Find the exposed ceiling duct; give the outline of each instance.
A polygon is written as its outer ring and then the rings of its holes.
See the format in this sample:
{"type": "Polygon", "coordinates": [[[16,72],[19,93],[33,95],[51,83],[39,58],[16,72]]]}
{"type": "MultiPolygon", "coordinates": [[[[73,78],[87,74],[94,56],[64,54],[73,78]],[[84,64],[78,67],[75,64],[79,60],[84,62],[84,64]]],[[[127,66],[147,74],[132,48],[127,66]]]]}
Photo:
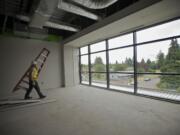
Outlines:
{"type": "MultiPolygon", "coordinates": [[[[46,22],[48,22],[53,13],[57,8],[62,10],[68,12],[79,15],[95,20],[98,20],[99,18],[98,16],[86,10],[72,4],[64,2],[65,1],[59,0],[41,0],[39,5],[37,9],[31,19],[29,26],[32,27],[41,28],[45,25],[47,25],[46,22]]],[[[52,26],[56,26],[56,28],[58,24],[56,25],[49,25],[52,26]]]]}
{"type": "Polygon", "coordinates": [[[94,20],[98,20],[100,18],[98,16],[88,11],[86,11],[86,10],[81,8],[77,6],[63,1],[64,0],[59,0],[58,7],[58,8],[67,12],[71,12],[71,13],[83,16],[94,20]]]}
{"type": "Polygon", "coordinates": [[[29,24],[31,27],[42,28],[44,24],[48,21],[50,17],[53,13],[57,6],[58,2],[58,0],[41,0],[39,5],[37,9],[32,17],[30,24],[29,24]]]}
{"type": "MultiPolygon", "coordinates": [[[[52,28],[57,29],[70,31],[74,32],[78,32],[80,30],[74,27],[70,26],[69,26],[65,24],[61,24],[49,21],[47,21],[43,26],[52,28]]],[[[20,20],[25,22],[29,22],[30,20],[30,18],[28,16],[18,15],[15,17],[20,20]]]]}
{"type": "Polygon", "coordinates": [[[0,30],[5,31],[13,30],[24,32],[37,34],[37,30],[41,32],[45,30],[47,34],[51,34],[60,35],[65,39],[71,36],[76,32],[78,32],[100,21],[101,20],[106,18],[136,2],[142,0],[128,0],[124,1],[120,0],[0,0],[0,30]],[[20,24],[17,28],[15,24],[20,24]],[[31,32],[31,28],[36,29],[32,31],[31,32]]]}
{"type": "Polygon", "coordinates": [[[72,1],[81,5],[87,8],[94,9],[102,9],[107,7],[113,4],[119,0],[69,0],[67,1],[72,1]]]}

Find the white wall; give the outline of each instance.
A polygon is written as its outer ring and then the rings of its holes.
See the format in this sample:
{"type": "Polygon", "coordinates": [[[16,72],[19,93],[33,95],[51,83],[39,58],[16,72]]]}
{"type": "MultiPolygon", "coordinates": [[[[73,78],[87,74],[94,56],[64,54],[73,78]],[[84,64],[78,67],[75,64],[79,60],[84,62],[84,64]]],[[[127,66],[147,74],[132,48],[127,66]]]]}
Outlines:
{"type": "Polygon", "coordinates": [[[39,80],[39,84],[42,90],[43,89],[49,89],[54,88],[61,87],[63,82],[61,67],[62,66],[61,61],[61,54],[60,45],[57,43],[48,42],[44,41],[29,39],[18,38],[10,37],[0,37],[0,90],[0,97],[6,96],[10,94],[13,88],[24,73],[30,65],[32,60],[38,55],[42,48],[46,48],[50,50],[51,52],[40,74],[39,80]]]}

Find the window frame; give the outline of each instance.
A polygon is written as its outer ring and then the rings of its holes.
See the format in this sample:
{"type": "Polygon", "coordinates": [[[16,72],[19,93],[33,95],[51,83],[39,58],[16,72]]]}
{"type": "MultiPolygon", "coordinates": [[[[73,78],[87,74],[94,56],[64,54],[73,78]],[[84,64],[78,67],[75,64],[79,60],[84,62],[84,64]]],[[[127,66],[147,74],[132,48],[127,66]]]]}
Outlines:
{"type": "MultiPolygon", "coordinates": [[[[146,27],[142,28],[129,32],[112,37],[96,42],[86,45],[87,47],[88,45],[88,57],[89,69],[89,86],[95,86],[91,84],[92,80],[92,74],[95,73],[105,73],[106,75],[106,83],[107,87],[105,89],[118,91],[115,89],[111,89],[110,86],[110,79],[109,77],[110,73],[117,73],[128,74],[132,74],[134,78],[134,90],[133,88],[134,93],[133,94],[135,95],[146,96],[148,97],[161,99],[163,100],[177,102],[176,100],[160,98],[161,97],[156,97],[148,95],[143,95],[138,93],[138,81],[137,79],[138,75],[143,75],[141,74],[147,75],[151,75],[149,74],[156,75],[176,75],[180,76],[180,73],[161,73],[143,72],[138,72],[137,69],[137,54],[138,54],[137,50],[137,46],[153,43],[170,40],[174,39],[178,39],[180,38],[180,34],[176,36],[169,37],[158,39],[153,40],[144,42],[137,43],[137,32],[143,30],[156,26],[173,21],[179,20],[180,18],[180,17],[159,23],[154,24],[146,27]],[[129,72],[124,71],[120,72],[115,72],[109,71],[109,51],[114,50],[125,48],[129,48],[127,47],[133,47],[133,63],[134,71],[129,73],[129,72]],[[91,54],[99,53],[101,52],[105,52],[106,54],[106,71],[102,72],[95,72],[91,71],[91,54]],[[126,35],[132,33],[133,35],[133,44],[131,45],[120,46],[115,48],[109,48],[109,40],[114,38],[126,35]],[[99,42],[103,42],[104,40],[106,44],[106,48],[107,49],[98,51],[92,52],[91,53],[90,46],[92,45],[99,42]]],[[[80,80],[80,84],[82,84],[81,73],[81,69],[79,69],[80,80]]],[[[81,60],[81,56],[86,55],[87,55],[87,54],[80,54],[79,52],[79,61],[81,60]]],[[[131,92],[121,91],[120,92],[130,93],[131,92]]],[[[80,61],[79,64],[80,65],[81,65],[80,61]]],[[[88,84],[84,84],[82,85],[86,85],[88,84]]],[[[100,86],[96,86],[94,87],[98,87],[100,86]]],[[[103,89],[105,88],[103,87],[102,87],[103,89]]],[[[180,102],[179,100],[178,102],[180,102]]],[[[80,48],[79,49],[80,51],[80,48]]]]}

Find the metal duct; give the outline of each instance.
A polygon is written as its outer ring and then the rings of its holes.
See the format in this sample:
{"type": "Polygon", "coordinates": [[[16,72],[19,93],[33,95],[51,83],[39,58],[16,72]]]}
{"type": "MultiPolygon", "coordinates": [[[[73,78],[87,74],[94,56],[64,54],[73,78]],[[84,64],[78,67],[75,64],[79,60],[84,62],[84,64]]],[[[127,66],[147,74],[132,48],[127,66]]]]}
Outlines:
{"type": "Polygon", "coordinates": [[[119,0],[69,0],[67,1],[72,1],[81,5],[88,8],[93,9],[102,9],[107,7],[118,1],[119,0]]]}
{"type": "Polygon", "coordinates": [[[98,16],[90,12],[86,11],[86,10],[72,4],[64,2],[65,1],[59,0],[58,7],[58,8],[67,12],[71,12],[71,13],[83,16],[94,20],[98,20],[100,18],[98,16]]]}
{"type": "MultiPolygon", "coordinates": [[[[75,32],[79,31],[79,29],[75,28],[76,27],[69,26],[65,24],[61,24],[49,21],[48,21],[42,26],[44,26],[56,29],[65,30],[75,32]]],[[[18,15],[17,14],[16,18],[23,21],[28,22],[30,21],[30,18],[28,16],[18,15]]]]}
{"type": "Polygon", "coordinates": [[[58,2],[58,0],[41,0],[39,5],[37,9],[32,17],[31,21],[29,25],[30,25],[30,27],[42,28],[49,19],[50,17],[53,13],[57,6],[58,2]]]}
{"type": "MultiPolygon", "coordinates": [[[[45,25],[47,25],[46,22],[48,22],[50,17],[51,17],[54,11],[58,8],[67,12],[69,12],[86,17],[94,20],[98,20],[99,19],[98,16],[83,9],[77,6],[73,5],[69,3],[67,3],[61,0],[41,0],[39,5],[37,9],[31,19],[29,26],[32,27],[41,28],[45,25]]],[[[54,26],[53,24],[52,26],[54,26]]]]}

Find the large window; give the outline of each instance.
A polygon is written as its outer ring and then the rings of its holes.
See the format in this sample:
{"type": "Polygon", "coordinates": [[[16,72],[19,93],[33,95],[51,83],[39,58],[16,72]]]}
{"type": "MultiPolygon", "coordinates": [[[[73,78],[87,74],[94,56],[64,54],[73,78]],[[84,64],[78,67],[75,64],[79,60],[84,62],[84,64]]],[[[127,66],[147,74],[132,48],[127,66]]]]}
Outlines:
{"type": "Polygon", "coordinates": [[[81,57],[81,71],[84,72],[88,72],[89,71],[88,62],[88,55],[85,55],[81,57]]]}
{"type": "Polygon", "coordinates": [[[158,42],[147,44],[141,45],[137,47],[137,56],[138,72],[144,72],[161,73],[180,73],[180,63],[178,62],[180,59],[179,53],[180,55],[179,49],[179,45],[177,40],[176,39],[173,39],[169,40],[158,42]],[[142,53],[142,52],[146,52],[147,53],[142,53]]]}
{"type": "Polygon", "coordinates": [[[180,101],[180,19],[177,20],[158,25],[145,29],[137,31],[106,40],[80,48],[80,77],[81,83],[101,87],[107,88],[111,90],[116,90],[139,94],[180,101]]]}
{"type": "MultiPolygon", "coordinates": [[[[125,91],[129,92],[133,92],[134,86],[134,72],[133,53],[133,48],[132,46],[128,46],[128,43],[130,43],[132,44],[133,42],[132,34],[129,34],[124,36],[116,38],[116,42],[109,42],[109,47],[111,47],[115,45],[121,45],[119,48],[115,49],[110,49],[108,55],[109,53],[109,88],[117,90],[125,91]],[[125,45],[122,44],[124,43],[125,45]],[[125,44],[126,42],[127,44],[125,44]],[[120,40],[117,40],[118,39],[120,40]]],[[[112,40],[114,40],[113,38],[112,40]]]]}
{"type": "Polygon", "coordinates": [[[109,63],[110,69],[108,69],[112,72],[124,72],[122,71],[129,72],[133,72],[134,68],[133,70],[133,47],[126,47],[128,48],[124,48],[115,50],[110,50],[109,53],[109,63]]]}
{"type": "Polygon", "coordinates": [[[82,55],[83,54],[87,54],[88,52],[88,46],[84,46],[86,47],[82,47],[80,50],[80,54],[82,55]]]}
{"type": "Polygon", "coordinates": [[[110,88],[112,89],[125,91],[130,92],[134,92],[134,76],[133,74],[117,73],[111,73],[109,74],[110,82],[110,88]]]}
{"type": "Polygon", "coordinates": [[[108,40],[109,46],[109,48],[116,48],[125,46],[130,45],[134,44],[133,43],[133,34],[131,33],[129,34],[128,34],[121,36],[116,37],[108,40]]]}
{"type": "Polygon", "coordinates": [[[88,51],[88,46],[84,46],[86,47],[82,47],[80,50],[80,56],[81,54],[80,61],[80,73],[81,83],[85,84],[89,84],[89,60],[88,56],[89,58],[88,51]]]}
{"type": "Polygon", "coordinates": [[[106,50],[105,41],[101,41],[103,42],[96,43],[91,45],[90,48],[91,52],[95,52],[105,50],[105,48],[106,50]]]}
{"type": "Polygon", "coordinates": [[[81,57],[81,78],[83,83],[88,84],[89,84],[89,72],[88,59],[88,55],[84,55],[82,56],[81,57]]]}
{"type": "Polygon", "coordinates": [[[99,53],[91,54],[91,71],[94,72],[106,72],[106,53],[105,52],[101,52],[99,53]]]}
{"type": "Polygon", "coordinates": [[[159,25],[146,29],[142,30],[137,32],[137,41],[138,43],[143,42],[150,41],[158,39],[166,38],[180,35],[180,19],[178,20],[177,20],[170,22],[159,25]]]}
{"type": "Polygon", "coordinates": [[[106,74],[104,73],[92,73],[92,85],[97,86],[103,87],[107,87],[106,78],[106,74]]]}
{"type": "Polygon", "coordinates": [[[106,73],[107,69],[106,68],[106,42],[104,41],[90,45],[90,59],[91,67],[90,65],[91,75],[91,85],[102,87],[107,87],[107,82],[106,73]]]}

